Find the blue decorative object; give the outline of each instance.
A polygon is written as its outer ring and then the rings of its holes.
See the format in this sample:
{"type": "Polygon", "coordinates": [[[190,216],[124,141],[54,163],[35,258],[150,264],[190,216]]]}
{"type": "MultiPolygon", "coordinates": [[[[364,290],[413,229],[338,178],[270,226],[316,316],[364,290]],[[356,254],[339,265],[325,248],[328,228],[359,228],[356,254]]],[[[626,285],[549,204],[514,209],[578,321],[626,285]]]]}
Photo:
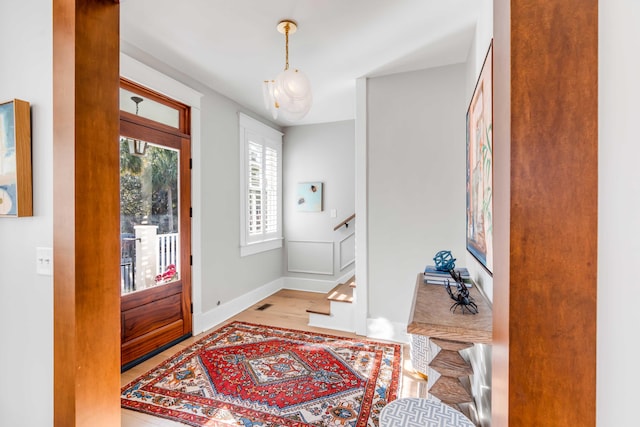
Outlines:
{"type": "Polygon", "coordinates": [[[451,251],[442,250],[437,253],[433,259],[434,260],[436,269],[440,271],[449,271],[455,268],[455,263],[456,259],[452,255],[451,251]]]}

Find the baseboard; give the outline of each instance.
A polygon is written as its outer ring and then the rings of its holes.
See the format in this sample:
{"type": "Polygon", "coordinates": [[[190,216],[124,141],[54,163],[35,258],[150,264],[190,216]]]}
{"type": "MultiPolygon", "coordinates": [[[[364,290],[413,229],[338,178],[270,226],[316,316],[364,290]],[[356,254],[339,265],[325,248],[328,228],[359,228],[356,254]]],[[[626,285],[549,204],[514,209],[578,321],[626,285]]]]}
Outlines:
{"type": "MultiPolygon", "coordinates": [[[[353,268],[348,271],[344,272],[342,276],[335,282],[335,284],[342,283],[346,282],[354,276],[355,276],[355,268],[353,268]]],[[[357,278],[356,280],[356,285],[357,283],[357,278]]]]}
{"type": "MultiPolygon", "coordinates": [[[[325,280],[291,277],[281,277],[239,297],[203,313],[193,313],[193,335],[196,335],[214,327],[276,292],[282,289],[286,289],[325,293],[329,292],[336,284],[345,282],[354,275],[354,271],[347,272],[337,280],[325,280]]],[[[403,329],[406,330],[406,324],[403,329]]]]}
{"type": "Polygon", "coordinates": [[[346,272],[336,280],[301,278],[303,277],[293,277],[287,276],[282,278],[284,282],[282,287],[285,289],[313,292],[322,293],[327,293],[339,283],[343,283],[349,279],[355,274],[355,270],[351,270],[346,272]]]}
{"type": "Polygon", "coordinates": [[[310,292],[325,293],[329,292],[335,285],[335,281],[331,280],[313,279],[294,277],[283,277],[283,289],[306,291],[310,292]]]}
{"type": "Polygon", "coordinates": [[[284,278],[281,277],[239,297],[214,308],[204,313],[194,313],[193,322],[193,336],[212,328],[255,304],[263,299],[284,288],[284,278]]]}

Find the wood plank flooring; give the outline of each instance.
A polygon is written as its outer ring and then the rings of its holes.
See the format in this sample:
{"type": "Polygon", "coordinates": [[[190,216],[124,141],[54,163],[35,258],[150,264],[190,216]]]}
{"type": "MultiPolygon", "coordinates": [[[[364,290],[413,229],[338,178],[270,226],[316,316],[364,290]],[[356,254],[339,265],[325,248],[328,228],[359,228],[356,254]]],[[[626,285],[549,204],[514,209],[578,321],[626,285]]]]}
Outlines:
{"type": "MultiPolygon", "coordinates": [[[[281,290],[228,320],[225,324],[232,321],[242,321],[279,327],[323,333],[354,338],[363,338],[354,334],[307,326],[308,316],[306,309],[326,298],[326,294],[289,290],[281,290]],[[271,304],[271,306],[261,311],[256,309],[264,304],[271,304]]],[[[405,345],[403,349],[403,360],[402,385],[400,397],[427,397],[427,382],[413,372],[411,367],[409,346],[405,345]]],[[[205,332],[189,339],[132,368],[121,375],[121,385],[124,386],[160,363],[199,339],[211,331],[205,332]]],[[[122,427],[164,427],[171,426],[175,427],[184,426],[183,424],[129,410],[121,409],[122,427]]],[[[215,329],[222,325],[218,325],[211,329],[215,329]]]]}

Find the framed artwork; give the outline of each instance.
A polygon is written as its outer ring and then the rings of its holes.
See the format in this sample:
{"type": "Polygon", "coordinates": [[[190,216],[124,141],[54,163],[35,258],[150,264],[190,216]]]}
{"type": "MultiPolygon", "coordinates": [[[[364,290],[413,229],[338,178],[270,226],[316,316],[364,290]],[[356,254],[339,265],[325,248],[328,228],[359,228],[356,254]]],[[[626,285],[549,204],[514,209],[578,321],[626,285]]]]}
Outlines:
{"type": "Polygon", "coordinates": [[[0,103],[0,217],[32,216],[32,177],[31,144],[30,107],[29,102],[18,100],[13,100],[8,102],[0,103]]]}
{"type": "Polygon", "coordinates": [[[486,269],[491,274],[493,270],[493,171],[492,102],[492,43],[491,43],[478,79],[466,116],[466,243],[467,249],[486,269]]]}
{"type": "Polygon", "coordinates": [[[297,187],[297,211],[306,212],[320,212],[323,208],[322,204],[323,182],[307,182],[305,183],[299,183],[297,187]]]}

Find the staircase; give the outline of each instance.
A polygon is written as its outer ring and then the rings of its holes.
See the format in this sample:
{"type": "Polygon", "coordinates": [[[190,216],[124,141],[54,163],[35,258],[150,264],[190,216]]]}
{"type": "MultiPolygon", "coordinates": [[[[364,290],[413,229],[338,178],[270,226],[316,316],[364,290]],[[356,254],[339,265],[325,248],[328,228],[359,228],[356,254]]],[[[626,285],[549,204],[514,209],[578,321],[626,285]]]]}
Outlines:
{"type": "Polygon", "coordinates": [[[355,291],[356,287],[355,276],[353,276],[343,283],[340,283],[327,293],[325,300],[312,306],[306,310],[309,314],[309,326],[319,327],[337,330],[352,332],[355,330],[355,325],[353,313],[353,302],[355,298],[355,291]]]}

